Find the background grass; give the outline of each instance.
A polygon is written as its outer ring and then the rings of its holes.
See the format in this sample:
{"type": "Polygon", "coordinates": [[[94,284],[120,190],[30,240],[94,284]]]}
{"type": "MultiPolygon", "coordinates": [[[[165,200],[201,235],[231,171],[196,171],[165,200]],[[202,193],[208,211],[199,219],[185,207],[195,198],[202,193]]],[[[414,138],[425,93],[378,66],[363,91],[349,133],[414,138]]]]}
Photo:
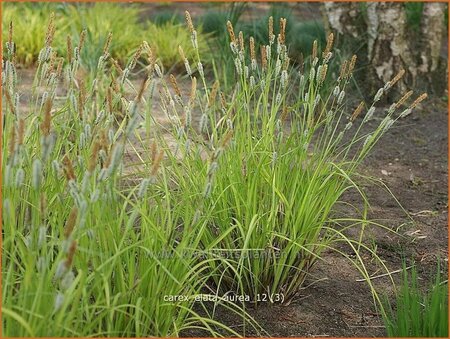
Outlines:
{"type": "Polygon", "coordinates": [[[425,293],[420,279],[417,273],[417,269],[414,264],[409,272],[404,261],[402,275],[402,282],[393,305],[386,301],[388,313],[383,317],[387,330],[388,336],[393,337],[448,337],[448,281],[441,278],[440,265],[438,264],[435,280],[433,284],[425,293]]]}
{"type": "MultiPolygon", "coordinates": [[[[182,65],[178,52],[178,45],[185,47],[185,52],[188,57],[194,56],[190,41],[190,34],[172,18],[164,22],[156,17],[156,22],[143,22],[140,18],[141,9],[135,5],[129,5],[98,3],[89,5],[83,4],[20,3],[3,3],[3,22],[14,21],[14,38],[18,38],[16,55],[18,64],[27,67],[36,64],[39,52],[44,45],[46,28],[49,13],[54,12],[56,17],[55,24],[57,29],[55,36],[55,48],[59,56],[67,55],[66,39],[69,34],[75,46],[78,42],[80,33],[84,28],[86,32],[86,43],[82,51],[83,67],[90,72],[95,72],[99,58],[108,35],[111,31],[113,36],[110,53],[123,67],[143,40],[148,41],[150,45],[154,47],[163,64],[166,69],[182,65]]],[[[201,34],[201,27],[199,33],[199,47],[204,53],[207,47],[206,42],[209,36],[201,34]]],[[[8,24],[5,24],[2,33],[5,39],[8,35],[8,24]]],[[[205,58],[204,63],[208,64],[210,59],[205,58]]]]}

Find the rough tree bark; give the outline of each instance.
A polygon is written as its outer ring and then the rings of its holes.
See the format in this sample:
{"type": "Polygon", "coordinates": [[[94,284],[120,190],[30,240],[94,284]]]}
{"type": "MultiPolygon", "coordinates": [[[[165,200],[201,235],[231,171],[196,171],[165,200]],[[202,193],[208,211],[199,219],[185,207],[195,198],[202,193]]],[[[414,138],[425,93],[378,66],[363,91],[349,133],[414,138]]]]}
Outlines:
{"type": "MultiPolygon", "coordinates": [[[[335,37],[335,44],[344,54],[349,53],[345,56],[349,58],[355,53],[356,53],[358,60],[357,65],[362,65],[367,64],[367,42],[365,39],[366,31],[367,27],[361,11],[361,4],[353,2],[325,2],[322,7],[322,11],[327,33],[333,32],[335,37]]],[[[354,75],[359,78],[360,74],[357,70],[354,75]]],[[[364,81],[366,79],[360,79],[364,81]]]]}
{"type": "Polygon", "coordinates": [[[444,13],[446,8],[444,3],[428,2],[424,3],[420,29],[420,33],[408,30],[405,4],[397,2],[366,2],[367,13],[365,22],[361,23],[361,14],[359,4],[347,2],[325,2],[322,8],[326,26],[342,41],[335,43],[341,47],[350,47],[355,49],[356,42],[360,51],[358,57],[360,64],[369,63],[369,71],[364,73],[364,80],[369,85],[371,92],[382,86],[396,75],[402,68],[407,72],[396,87],[401,91],[413,87],[417,90],[425,89],[436,94],[442,94],[445,90],[447,82],[442,75],[447,74],[446,63],[447,55],[442,55],[442,41],[444,33],[444,13]],[[361,40],[366,37],[367,46],[361,46],[361,40]],[[368,47],[363,49],[362,54],[360,47],[368,47]]]}
{"type": "Polygon", "coordinates": [[[325,2],[323,7],[325,14],[327,24],[330,29],[339,35],[349,35],[354,38],[358,37],[360,28],[357,26],[356,19],[359,15],[359,8],[357,3],[351,2],[325,2]]]}
{"type": "Polygon", "coordinates": [[[421,31],[420,48],[418,48],[418,73],[419,84],[431,91],[441,93],[446,86],[446,82],[443,81],[442,76],[446,69],[446,63],[440,62],[442,61],[441,54],[442,42],[444,31],[444,19],[445,3],[433,3],[424,3],[424,5],[421,22],[421,31]]]}
{"type": "Polygon", "coordinates": [[[406,14],[402,3],[382,2],[375,5],[369,6],[368,21],[368,27],[370,27],[369,39],[370,53],[368,57],[369,61],[372,66],[372,83],[374,87],[380,87],[395,76],[402,68],[406,71],[405,75],[398,84],[400,90],[405,90],[407,84],[410,86],[414,86],[417,75],[417,66],[411,51],[409,42],[407,38],[406,14]]]}
{"type": "Polygon", "coordinates": [[[368,56],[372,55],[372,53],[374,42],[377,36],[378,31],[379,23],[377,12],[377,8],[378,4],[377,2],[370,2],[368,3],[367,4],[367,22],[368,44],[368,56]]]}

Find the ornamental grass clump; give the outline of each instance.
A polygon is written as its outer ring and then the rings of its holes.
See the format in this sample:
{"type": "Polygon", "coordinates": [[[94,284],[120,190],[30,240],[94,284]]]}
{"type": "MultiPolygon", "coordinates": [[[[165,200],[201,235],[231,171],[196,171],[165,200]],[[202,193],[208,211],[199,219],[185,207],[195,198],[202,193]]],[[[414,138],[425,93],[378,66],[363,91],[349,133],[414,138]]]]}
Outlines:
{"type": "MultiPolygon", "coordinates": [[[[216,321],[207,307],[200,316],[194,307],[202,308],[202,299],[211,295],[203,288],[211,276],[207,262],[198,255],[203,219],[193,223],[194,215],[183,207],[192,202],[190,195],[178,196],[178,206],[171,201],[164,159],[165,151],[155,144],[151,148],[153,155],[141,163],[148,171],[137,185],[127,180],[124,156],[140,125],[140,112],[149,99],[148,88],[153,82],[154,64],[150,65],[140,88],[132,87],[127,75],[135,68],[137,58],[145,56],[151,62],[155,59],[145,41],[131,58],[125,69],[120,69],[108,53],[112,35],[107,36],[91,82],[79,74],[86,34],[83,30],[77,44],[68,39],[68,58],[60,58],[52,44],[57,25],[51,16],[32,87],[24,96],[18,85],[12,24],[6,44],[2,81],[4,130],[2,148],[3,239],[2,244],[2,327],[4,336],[48,337],[121,336],[125,337],[176,336],[192,328],[201,329],[214,336],[220,331],[235,336],[240,334],[216,321]]],[[[213,295],[208,305],[222,303],[221,298],[213,295]]],[[[229,308],[241,314],[241,308],[230,304],[229,308]]]]}
{"type": "Polygon", "coordinates": [[[360,252],[371,250],[362,243],[364,229],[377,223],[363,218],[337,218],[336,213],[344,191],[358,189],[364,203],[368,202],[358,184],[358,166],[398,118],[405,117],[427,96],[422,94],[400,113],[396,112],[412,99],[409,91],[384,113],[376,111],[375,105],[405,72],[401,72],[377,92],[371,105],[362,102],[349,110],[346,103],[346,92],[357,58],[343,62],[338,80],[332,80],[328,71],[332,56],[332,34],[322,52],[314,42],[309,64],[298,69],[291,64],[286,43],[286,20],[281,18],[277,34],[270,18],[267,44],[261,46],[228,23],[230,55],[235,67],[235,85],[225,90],[218,79],[210,80],[204,69],[198,34],[189,13],[185,13],[192,50],[177,48],[190,82],[190,90],[181,86],[182,79],[173,74],[167,76],[150,41],[139,44],[127,62],[120,63],[111,52],[115,32],[104,35],[96,60],[84,60],[90,41],[88,29],[66,37],[62,54],[54,47],[57,19],[52,15],[38,55],[35,79],[25,96],[19,89],[13,26],[9,26],[2,71],[4,127],[2,153],[3,210],[2,303],[3,335],[8,336],[94,336],[159,337],[183,335],[194,329],[212,335],[246,335],[246,329],[261,330],[245,311],[245,306],[228,298],[236,293],[247,301],[290,302],[302,287],[313,266],[330,247],[349,257],[337,244],[343,243],[355,253],[354,264],[366,280],[379,303],[360,252]],[[215,318],[219,304],[240,317],[243,329],[230,329],[215,318]],[[159,93],[159,106],[169,122],[161,126],[152,111],[155,102],[154,93],[159,93]],[[377,127],[366,123],[377,114],[384,114],[377,127]],[[345,236],[351,227],[360,231],[358,240],[345,236]],[[134,86],[131,77],[144,72],[140,85],[134,86]],[[86,62],[93,66],[89,75],[81,70],[86,62]],[[322,89],[332,82],[330,94],[322,89]]]}
{"type": "MultiPolygon", "coordinates": [[[[236,34],[231,23],[227,24],[230,40],[230,58],[234,59],[236,83],[231,93],[222,93],[218,84],[209,89],[204,83],[204,91],[196,97],[202,114],[199,129],[178,129],[179,145],[190,145],[190,151],[180,155],[169,153],[182,166],[172,166],[174,182],[179,190],[204,196],[199,215],[208,226],[202,230],[201,246],[214,260],[210,261],[210,272],[221,272],[215,281],[221,293],[247,294],[253,302],[261,301],[262,296],[271,301],[289,301],[298,293],[315,263],[322,258],[323,250],[330,248],[339,251],[335,245],[343,242],[356,253],[355,265],[364,277],[368,278],[369,274],[358,251],[369,250],[359,239],[352,239],[345,235],[349,228],[356,228],[362,233],[366,227],[378,224],[365,219],[338,219],[335,214],[345,191],[355,189],[361,193],[362,201],[367,202],[364,193],[358,185],[358,167],[384,133],[388,131],[396,120],[409,114],[414,106],[426,96],[421,96],[408,108],[398,113],[399,104],[393,104],[384,115],[377,127],[362,128],[375,114],[375,105],[405,72],[399,74],[379,90],[371,104],[361,103],[350,111],[346,103],[346,91],[356,63],[356,56],[344,62],[337,80],[331,79],[328,70],[332,57],[333,34],[329,35],[325,49],[321,52],[314,41],[309,64],[299,70],[291,65],[285,40],[286,20],[281,18],[277,34],[273,20],[269,19],[268,40],[266,45],[256,46],[254,37],[245,37],[242,32],[236,34]],[[335,81],[331,94],[325,94],[321,87],[335,81]]],[[[197,204],[191,208],[200,210],[197,204]]],[[[188,74],[195,79],[188,68],[188,74]]],[[[404,103],[408,98],[399,100],[404,103]]]]}

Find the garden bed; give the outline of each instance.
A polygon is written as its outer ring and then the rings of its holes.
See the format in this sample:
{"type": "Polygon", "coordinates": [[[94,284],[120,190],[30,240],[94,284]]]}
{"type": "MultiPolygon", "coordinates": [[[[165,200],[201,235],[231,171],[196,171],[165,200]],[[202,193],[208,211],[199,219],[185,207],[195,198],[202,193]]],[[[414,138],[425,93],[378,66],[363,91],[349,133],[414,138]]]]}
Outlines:
{"type": "MultiPolygon", "coordinates": [[[[279,337],[340,336],[386,336],[386,330],[376,298],[395,297],[393,281],[400,285],[403,265],[417,265],[421,290],[425,291],[436,279],[436,263],[440,260],[442,275],[448,275],[448,163],[447,98],[421,96],[410,104],[413,113],[402,108],[409,96],[398,105],[380,104],[379,99],[391,86],[380,89],[375,110],[360,104],[352,81],[356,56],[349,58],[335,83],[339,70],[330,61],[333,35],[328,35],[324,54],[315,41],[305,74],[290,65],[284,38],[286,21],[281,20],[278,44],[269,43],[261,60],[254,58],[254,40],[249,40],[249,61],[244,55],[244,40],[228,26],[236,69],[236,83],[219,87],[208,64],[205,74],[199,58],[196,33],[187,13],[187,21],[193,43],[192,63],[197,78],[186,76],[182,66],[169,69],[174,75],[162,74],[152,50],[145,43],[123,68],[132,73],[129,84],[123,69],[107,64],[109,43],[104,49],[98,73],[85,73],[79,66],[80,54],[75,53],[59,75],[53,59],[42,57],[46,72],[32,67],[17,69],[18,88],[12,54],[9,48],[4,107],[7,146],[6,176],[14,173],[16,179],[4,183],[8,201],[4,202],[7,274],[3,280],[12,292],[5,307],[10,325],[23,317],[21,333],[47,333],[40,320],[41,312],[56,321],[59,333],[81,333],[87,329],[74,325],[86,317],[91,320],[93,330],[103,334],[209,336],[213,333],[279,337]],[[162,300],[162,294],[185,293],[190,299],[207,293],[237,292],[241,288],[261,301],[257,304],[245,302],[245,311],[259,325],[244,327],[240,304],[194,304],[162,300]],[[268,260],[221,260],[215,251],[254,251],[269,250],[268,260]],[[262,283],[274,284],[276,291],[290,293],[286,303],[271,303],[258,293],[272,288],[262,283]],[[182,327],[187,323],[196,327],[209,317],[216,332],[182,327]],[[22,297],[32,293],[39,308],[27,315],[29,300],[22,297]],[[168,312],[153,323],[148,321],[161,305],[168,312]],[[32,82],[36,71],[43,86],[36,92],[32,82]],[[214,256],[202,261],[194,256],[212,250],[214,256]],[[166,261],[152,254],[166,252],[171,255],[166,261]],[[292,261],[274,260],[280,252],[292,261]],[[195,311],[206,318],[189,318],[195,311]],[[43,97],[43,88],[56,96],[43,97]],[[89,84],[94,77],[99,89],[89,84]],[[87,307],[70,308],[82,302],[87,307]]],[[[170,6],[145,4],[143,17],[170,6]]],[[[262,3],[245,19],[249,20],[268,9],[262,3]]],[[[185,4],[200,17],[205,7],[185,4]]],[[[318,19],[316,5],[306,19],[318,19]]],[[[52,40],[52,22],[48,30],[46,43],[52,40]]]]}
{"type": "MultiPolygon", "coordinates": [[[[403,237],[390,235],[383,231],[373,234],[373,240],[378,249],[377,252],[392,271],[400,269],[402,265],[402,257],[411,258],[420,263],[419,274],[422,287],[430,284],[435,276],[437,259],[444,259],[447,264],[448,242],[448,205],[447,156],[448,152],[447,103],[439,98],[434,98],[408,119],[403,120],[380,141],[377,148],[365,162],[363,166],[365,172],[375,177],[381,178],[414,220],[410,221],[395,201],[387,195],[385,190],[373,186],[365,187],[371,203],[369,218],[388,220],[387,224],[393,229],[401,226],[398,230],[403,237]]],[[[287,306],[263,306],[250,312],[269,330],[270,335],[280,337],[327,336],[376,337],[385,336],[385,329],[381,320],[375,312],[370,291],[365,283],[360,281],[361,277],[347,260],[331,251],[324,255],[325,263],[319,262],[312,273],[319,281],[309,280],[306,284],[313,284],[303,291],[298,300],[287,306]]],[[[381,291],[392,294],[392,286],[386,277],[373,280],[381,291]]],[[[345,201],[353,203],[359,199],[358,194],[354,192],[343,197],[345,201]]],[[[443,276],[447,275],[447,267],[443,267],[443,276]]],[[[397,282],[401,275],[395,274],[397,282]]]]}
{"type": "MultiPolygon", "coordinates": [[[[420,266],[419,274],[424,287],[434,280],[437,259],[447,259],[448,239],[447,144],[447,108],[445,100],[433,97],[406,119],[402,120],[382,139],[373,153],[365,161],[362,167],[365,174],[381,179],[390,189],[412,219],[408,217],[399,205],[384,189],[373,185],[364,187],[372,206],[368,218],[383,220],[385,225],[398,231],[400,235],[393,235],[383,230],[375,230],[368,238],[377,248],[377,253],[386,263],[387,267],[393,271],[401,269],[402,257],[413,258],[420,266]]],[[[257,309],[250,305],[248,311],[271,336],[283,337],[326,336],[385,336],[384,326],[374,307],[370,289],[348,260],[330,250],[324,254],[324,262],[318,262],[306,283],[307,287],[290,305],[272,305],[263,302],[257,309]]],[[[35,69],[24,69],[19,72],[22,93],[26,93],[31,86],[35,69]]],[[[153,114],[156,120],[166,128],[170,125],[164,113],[159,109],[157,100],[153,105],[153,114]]],[[[392,286],[386,276],[373,280],[382,292],[392,295],[392,286]]],[[[216,319],[232,325],[237,317],[222,310],[216,319]]],[[[360,200],[358,192],[347,192],[343,200],[353,204],[360,200]]],[[[185,93],[189,91],[188,81],[180,80],[179,85],[185,93]]],[[[131,162],[136,161],[136,154],[131,150],[126,158],[131,162]]],[[[198,113],[193,115],[194,124],[198,124],[200,117],[198,113]]],[[[355,213],[350,208],[342,213],[355,213]]],[[[142,79],[134,79],[137,87],[142,79]]],[[[189,332],[185,335],[201,334],[189,332]]],[[[372,121],[372,126],[380,122],[372,121]]],[[[444,267],[444,276],[448,270],[444,267]]],[[[400,274],[393,274],[398,279],[400,274]]]]}

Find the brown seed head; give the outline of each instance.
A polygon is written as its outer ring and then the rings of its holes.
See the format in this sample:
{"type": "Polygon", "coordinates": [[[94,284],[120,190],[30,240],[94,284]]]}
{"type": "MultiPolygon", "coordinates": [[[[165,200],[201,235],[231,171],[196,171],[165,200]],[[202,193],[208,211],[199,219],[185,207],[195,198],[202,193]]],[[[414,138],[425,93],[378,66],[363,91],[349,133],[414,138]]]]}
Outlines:
{"type": "Polygon", "coordinates": [[[111,44],[112,38],[112,32],[109,32],[109,33],[106,39],[103,49],[103,55],[106,55],[108,52],[111,44]]]}
{"type": "Polygon", "coordinates": [[[62,57],[58,59],[58,62],[56,70],[56,74],[59,78],[61,76],[62,72],[63,65],[64,61],[64,57],[63,59],[62,57]]]}
{"type": "Polygon", "coordinates": [[[124,73],[123,72],[123,71],[118,62],[118,61],[112,58],[111,59],[112,63],[114,67],[119,73],[120,74],[124,73]]]}
{"type": "Polygon", "coordinates": [[[53,11],[50,16],[49,23],[47,29],[46,37],[45,40],[45,44],[46,46],[50,46],[53,40],[55,31],[54,19],[55,15],[53,11]]]}
{"type": "Polygon", "coordinates": [[[389,83],[389,87],[391,87],[395,85],[404,75],[405,74],[405,70],[403,69],[401,69],[397,74],[389,83]]]}
{"type": "Polygon", "coordinates": [[[94,143],[92,147],[91,154],[88,164],[88,168],[87,168],[89,173],[93,173],[97,164],[98,159],[98,155],[101,147],[100,142],[97,138],[94,143]]]}
{"type": "Polygon", "coordinates": [[[187,25],[191,33],[193,33],[194,29],[193,23],[189,12],[187,11],[185,11],[185,17],[187,25]]]}
{"type": "Polygon", "coordinates": [[[176,80],[175,76],[172,74],[170,74],[170,82],[177,96],[181,97],[181,92],[176,80]]]}
{"type": "Polygon", "coordinates": [[[151,170],[151,175],[152,177],[156,175],[159,168],[164,155],[164,151],[162,150],[160,150],[160,151],[156,157],[151,170]]]}
{"type": "Polygon", "coordinates": [[[283,123],[285,122],[288,115],[288,113],[289,111],[287,106],[285,105],[283,105],[282,111],[280,119],[283,123]]]}
{"type": "Polygon", "coordinates": [[[73,206],[70,213],[65,225],[64,231],[64,235],[66,239],[69,239],[72,233],[76,223],[78,212],[78,211],[77,207],[73,206]]]}
{"type": "Polygon", "coordinates": [[[152,50],[150,46],[147,41],[144,40],[142,43],[144,50],[144,52],[148,54],[152,53],[152,50]]]}
{"type": "Polygon", "coordinates": [[[260,48],[261,52],[261,61],[262,69],[267,69],[267,60],[266,47],[262,45],[260,48]]]}
{"type": "Polygon", "coordinates": [[[402,106],[409,98],[413,93],[412,89],[411,91],[409,91],[403,95],[397,103],[396,102],[395,108],[398,108],[402,106]]]}
{"type": "Polygon", "coordinates": [[[227,29],[230,36],[231,42],[235,43],[236,42],[236,38],[234,32],[232,24],[230,21],[227,21],[227,29]]]}
{"type": "Polygon", "coordinates": [[[226,110],[226,101],[225,96],[223,92],[220,92],[220,98],[221,106],[223,110],[226,110]]]}
{"type": "Polygon", "coordinates": [[[186,58],[183,48],[182,49],[181,44],[178,48],[178,50],[182,60],[183,60],[183,63],[186,59],[186,58]]]}
{"type": "Polygon", "coordinates": [[[156,159],[157,153],[157,147],[155,142],[153,139],[151,146],[151,150],[150,155],[151,153],[151,159],[152,163],[154,163],[156,159]]]}
{"type": "Polygon", "coordinates": [[[147,55],[147,59],[149,64],[147,69],[149,76],[153,76],[155,61],[156,63],[156,54],[153,47],[149,48],[148,47],[147,55]]]}
{"type": "Polygon", "coordinates": [[[319,84],[322,84],[323,83],[325,79],[327,74],[328,66],[326,63],[325,65],[323,65],[321,69],[321,73],[319,79],[319,84]]]}
{"type": "Polygon", "coordinates": [[[23,145],[24,139],[25,126],[25,122],[23,118],[21,118],[20,120],[19,118],[18,133],[18,146],[23,145]]]}
{"type": "Polygon", "coordinates": [[[108,144],[106,131],[103,128],[99,133],[99,141],[100,149],[104,150],[106,153],[108,150],[108,144]]]}
{"type": "Polygon", "coordinates": [[[362,111],[364,107],[364,101],[361,101],[359,105],[357,107],[352,114],[352,115],[350,119],[351,122],[353,122],[359,115],[362,111]]]}
{"type": "Polygon", "coordinates": [[[227,146],[231,139],[233,135],[233,133],[231,130],[227,132],[227,133],[224,137],[222,142],[221,143],[221,147],[224,148],[227,146]]]}
{"type": "Polygon", "coordinates": [[[210,93],[208,107],[214,106],[213,105],[216,99],[217,94],[219,87],[220,84],[218,80],[216,80],[213,85],[210,93]]]}
{"type": "Polygon", "coordinates": [[[283,44],[281,42],[281,36],[279,33],[277,36],[277,41],[279,45],[283,44]]]}
{"type": "Polygon", "coordinates": [[[334,39],[334,34],[331,32],[328,36],[327,40],[327,44],[325,49],[323,53],[322,54],[323,58],[324,58],[329,54],[327,53],[331,52],[332,47],[334,39]]]}
{"type": "Polygon", "coordinates": [[[412,104],[411,103],[410,109],[412,109],[416,107],[417,105],[428,97],[428,94],[426,93],[421,94],[412,104]]]}
{"type": "Polygon", "coordinates": [[[68,181],[73,180],[75,180],[76,177],[75,176],[74,169],[71,161],[67,154],[65,155],[62,162],[63,162],[64,167],[63,169],[65,174],[68,181]]]}
{"type": "Polygon", "coordinates": [[[286,27],[286,19],[284,18],[280,18],[280,42],[283,46],[285,44],[286,36],[285,37],[286,27]]]}
{"type": "Polygon", "coordinates": [[[51,98],[47,98],[44,108],[44,115],[43,120],[41,124],[41,131],[43,136],[47,136],[50,134],[51,120],[52,117],[51,112],[52,106],[52,102],[51,98]]]}
{"type": "Polygon", "coordinates": [[[132,60],[130,64],[130,68],[133,69],[136,65],[136,64],[140,57],[144,49],[144,45],[142,44],[141,44],[136,51],[133,56],[132,60]]]}
{"type": "Polygon", "coordinates": [[[355,55],[353,55],[348,66],[347,78],[348,77],[350,77],[352,75],[354,68],[356,64],[357,56],[355,55]]]}
{"type": "Polygon", "coordinates": [[[72,61],[72,55],[73,51],[72,40],[70,35],[67,35],[67,54],[68,62],[71,63],[72,61]]]}
{"type": "Polygon", "coordinates": [[[74,240],[73,240],[70,245],[67,258],[65,262],[65,265],[68,270],[72,265],[74,257],[75,251],[76,253],[77,242],[74,240]]]}
{"type": "Polygon", "coordinates": [[[240,49],[243,53],[244,52],[245,46],[244,40],[243,33],[244,32],[240,31],[238,37],[240,49]]]}
{"type": "Polygon", "coordinates": [[[40,209],[41,219],[44,220],[45,220],[46,215],[47,211],[47,201],[46,196],[42,193],[40,196],[40,209]]]}
{"type": "Polygon", "coordinates": [[[252,37],[251,36],[249,41],[250,50],[250,54],[251,60],[256,60],[255,47],[254,38],[252,37]]]}
{"type": "Polygon", "coordinates": [[[311,59],[314,60],[316,59],[317,55],[317,40],[314,40],[312,50],[311,59]]]}
{"type": "Polygon", "coordinates": [[[269,41],[272,42],[274,38],[273,20],[273,18],[271,15],[269,18],[268,27],[269,41]]]}
{"type": "Polygon", "coordinates": [[[112,160],[112,152],[107,152],[107,156],[108,155],[106,159],[103,164],[103,168],[109,168],[110,165],[112,160]]]}
{"type": "Polygon", "coordinates": [[[247,175],[247,162],[245,158],[243,157],[242,156],[242,161],[241,172],[242,176],[246,177],[247,175]]]}
{"type": "Polygon", "coordinates": [[[82,48],[84,44],[86,35],[86,29],[82,30],[80,34],[78,47],[78,51],[81,53],[82,48]]]}
{"type": "Polygon", "coordinates": [[[165,97],[165,95],[162,89],[160,88],[158,89],[159,95],[159,96],[161,100],[163,107],[166,107],[167,105],[167,101],[165,97]]]}
{"type": "Polygon", "coordinates": [[[3,88],[4,93],[11,111],[11,113],[15,115],[16,114],[14,105],[10,94],[7,88],[3,88]]]}
{"type": "Polygon", "coordinates": [[[50,59],[49,66],[45,75],[47,77],[49,76],[52,71],[53,73],[54,67],[54,66],[56,58],[56,51],[53,51],[51,54],[50,59]]]}
{"type": "Polygon", "coordinates": [[[289,66],[290,62],[290,58],[289,57],[285,57],[285,59],[283,63],[283,70],[287,70],[289,66]]]}
{"type": "Polygon", "coordinates": [[[80,119],[83,119],[83,115],[84,107],[86,99],[86,91],[85,84],[83,79],[80,79],[79,82],[78,102],[78,111],[80,119]]]}
{"type": "Polygon", "coordinates": [[[344,61],[341,66],[340,72],[339,79],[340,80],[345,78],[347,73],[348,60],[344,60],[344,61]]]}
{"type": "Polygon", "coordinates": [[[150,47],[147,41],[143,41],[142,45],[143,47],[143,53],[146,53],[148,62],[149,62],[149,68],[148,73],[153,73],[153,67],[156,59],[155,57],[155,53],[153,47],[150,47]]]}

